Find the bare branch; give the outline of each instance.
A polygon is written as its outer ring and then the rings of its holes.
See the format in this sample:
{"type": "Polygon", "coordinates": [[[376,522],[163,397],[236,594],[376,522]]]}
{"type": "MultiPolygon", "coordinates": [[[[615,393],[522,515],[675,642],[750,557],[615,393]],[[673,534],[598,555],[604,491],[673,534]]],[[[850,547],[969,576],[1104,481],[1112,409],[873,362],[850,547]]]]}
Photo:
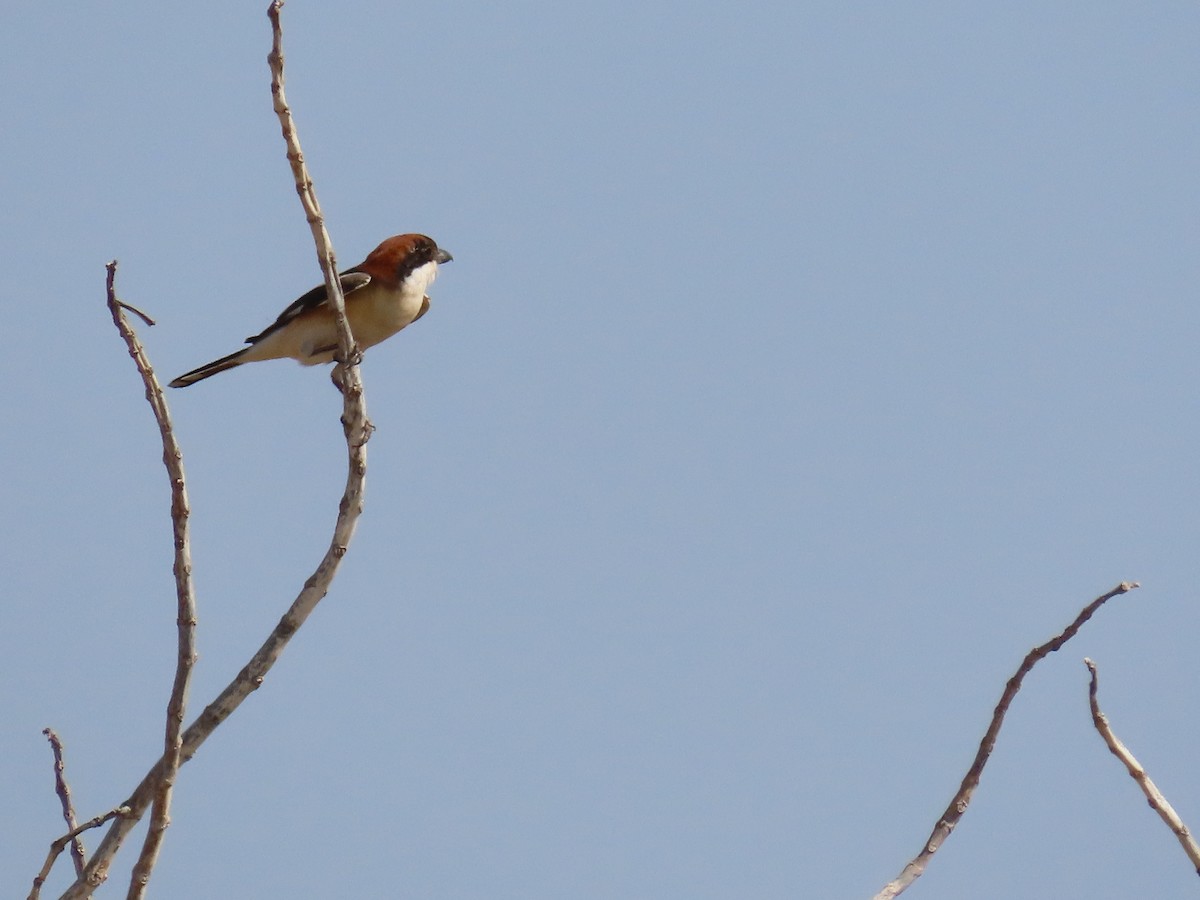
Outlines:
{"type": "Polygon", "coordinates": [[[127,815],[130,811],[127,806],[121,806],[95,817],[87,822],[75,827],[66,834],[52,842],[48,856],[39,874],[35,877],[32,891],[28,896],[28,900],[38,900],[41,888],[49,874],[57,857],[68,844],[74,841],[85,831],[99,826],[113,818],[120,816],[127,815]]]}
{"type": "Polygon", "coordinates": [[[339,339],[334,381],[346,396],[343,423],[348,439],[361,444],[368,439],[371,428],[362,403],[351,403],[351,399],[361,399],[362,384],[358,367],[362,357],[355,344],[345,312],[344,296],[336,265],[336,259],[310,175],[307,170],[294,123],[284,90],[285,81],[280,14],[284,0],[273,0],[267,11],[272,25],[273,41],[268,60],[272,75],[273,108],[279,120],[296,189],[310,226],[318,257],[325,279],[329,303],[334,312],[339,339]]]}
{"type": "Polygon", "coordinates": [[[907,864],[898,877],[886,885],[873,900],[892,900],[922,875],[929,861],[949,836],[965,812],[979,783],[983,769],[993,750],[1005,716],[1025,677],[1041,659],[1060,648],[1077,633],[1080,628],[1106,601],[1139,587],[1136,582],[1123,582],[1088,604],[1068,627],[1053,639],[1033,649],[1027,654],[1014,675],[1009,679],[973,761],[962,781],[960,787],[939,819],[919,854],[907,864]]]}
{"type": "MultiPolygon", "coordinates": [[[[71,800],[70,789],[65,777],[64,749],[60,738],[52,728],[48,727],[42,730],[51,744],[54,760],[55,781],[56,793],[59,797],[65,822],[69,833],[77,827],[76,814],[71,800]]],[[[86,861],[85,850],[81,840],[76,837],[70,840],[72,856],[77,876],[81,875],[86,861]]]]}
{"type": "Polygon", "coordinates": [[[1151,808],[1155,810],[1175,835],[1196,870],[1200,875],[1200,846],[1192,836],[1188,828],[1133,755],[1114,734],[1105,715],[1100,709],[1098,702],[1098,676],[1097,667],[1091,659],[1085,658],[1084,662],[1090,673],[1089,700],[1094,725],[1111,752],[1121,761],[1146,797],[1151,808]]]}
{"type": "Polygon", "coordinates": [[[152,327],[156,325],[155,321],[143,311],[136,307],[123,301],[118,300],[117,303],[121,308],[134,314],[140,318],[146,325],[152,327]]]}
{"type": "MultiPolygon", "coordinates": [[[[344,300],[336,270],[336,261],[307,170],[283,90],[283,60],[279,14],[282,2],[276,0],[267,11],[273,25],[273,49],[268,59],[272,72],[272,90],[297,188],[313,234],[339,333],[338,363],[333,373],[344,398],[342,421],[348,452],[347,480],[329,548],[283,617],[241,672],[181,735],[180,764],[190,760],[204,741],[260,685],[292,637],[326,594],[349,546],[362,511],[366,469],[366,447],[372,428],[367,416],[356,347],[344,312],[344,300]]],[[[169,763],[164,754],[125,802],[131,812],[113,822],[82,876],[62,896],[62,900],[82,900],[107,878],[108,869],[119,847],[145,811],[169,763]]]]}
{"type": "Polygon", "coordinates": [[[170,818],[170,806],[175,782],[182,759],[182,734],[191,675],[196,658],[195,632],[196,610],[190,551],[189,506],[181,449],[174,435],[173,426],[162,388],[138,338],[125,316],[125,309],[133,309],[117,299],[115,289],[116,260],[107,266],[107,301],[114,323],[135,362],[160,431],[164,462],[171,484],[171,513],[175,549],[173,571],[176,584],[177,619],[177,666],[167,708],[162,765],[155,792],[151,819],[141,853],[134,867],[128,898],[140,900],[156,863],[170,818]]]}

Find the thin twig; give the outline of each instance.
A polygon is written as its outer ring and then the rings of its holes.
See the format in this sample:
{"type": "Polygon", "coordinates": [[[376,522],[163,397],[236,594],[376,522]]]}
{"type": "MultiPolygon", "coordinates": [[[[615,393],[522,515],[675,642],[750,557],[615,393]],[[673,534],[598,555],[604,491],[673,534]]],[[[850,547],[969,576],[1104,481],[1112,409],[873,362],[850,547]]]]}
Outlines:
{"type": "Polygon", "coordinates": [[[134,314],[140,318],[145,324],[151,327],[156,325],[155,320],[138,308],[126,302],[118,300],[117,303],[121,308],[134,314]]]}
{"type": "MultiPolygon", "coordinates": [[[[60,800],[63,815],[68,831],[73,831],[77,826],[76,814],[72,803],[70,789],[65,777],[64,749],[60,738],[52,728],[48,727],[42,730],[51,745],[54,760],[55,782],[56,793],[60,800]]],[[[76,837],[70,841],[71,853],[77,877],[82,874],[86,862],[85,849],[81,839],[76,837]]]]}
{"type": "Polygon", "coordinates": [[[128,806],[121,806],[77,826],[66,834],[52,842],[47,858],[42,869],[34,880],[32,892],[28,895],[28,900],[38,900],[41,888],[49,874],[57,857],[69,843],[73,842],[85,831],[99,826],[113,818],[126,815],[130,812],[128,806]]]}
{"type": "Polygon", "coordinates": [[[114,323],[134,360],[160,432],[163,450],[163,460],[171,485],[171,513],[175,549],[173,571],[176,587],[177,640],[177,665],[167,707],[162,765],[155,792],[150,822],[143,847],[132,873],[128,900],[141,900],[157,860],[170,819],[170,807],[177,774],[182,761],[182,734],[191,677],[196,657],[195,631],[197,619],[190,547],[190,511],[181,449],[174,434],[172,421],[162,388],[139,340],[125,316],[126,305],[117,299],[115,287],[116,260],[107,266],[107,301],[114,323]]]}
{"type": "Polygon", "coordinates": [[[922,849],[905,867],[897,878],[883,887],[873,900],[892,900],[922,875],[929,861],[949,836],[965,812],[978,785],[984,768],[993,750],[1005,716],[1025,677],[1041,659],[1060,648],[1077,633],[1080,628],[1106,601],[1139,587],[1137,582],[1123,582],[1088,604],[1068,627],[1054,638],[1030,651],[1025,657],[1014,675],[1009,679],[973,761],[962,781],[960,787],[939,819],[922,849]]]}
{"type": "Polygon", "coordinates": [[[1185,824],[1133,755],[1115,735],[1098,703],[1098,676],[1097,667],[1091,659],[1085,658],[1084,662],[1090,673],[1089,700],[1094,725],[1111,752],[1120,760],[1146,797],[1151,808],[1155,810],[1175,835],[1194,867],[1200,875],[1200,847],[1185,824]]]}
{"type": "MultiPolygon", "coordinates": [[[[267,11],[273,27],[273,48],[268,60],[271,67],[274,104],[288,149],[288,157],[305,212],[311,226],[339,334],[338,364],[335,370],[343,397],[342,423],[347,442],[348,462],[347,480],[329,548],[283,617],[253,657],[214,701],[210,703],[182,735],[181,763],[190,760],[204,741],[260,685],[292,637],[326,594],[349,546],[362,511],[366,469],[366,447],[372,428],[368,419],[354,342],[344,311],[344,302],[334,256],[283,91],[283,60],[279,14],[282,2],[275,0],[267,11]]],[[[83,876],[63,894],[61,900],[82,900],[104,880],[116,852],[149,803],[167,759],[160,759],[126,801],[131,814],[114,821],[86,868],[83,876]]]]}

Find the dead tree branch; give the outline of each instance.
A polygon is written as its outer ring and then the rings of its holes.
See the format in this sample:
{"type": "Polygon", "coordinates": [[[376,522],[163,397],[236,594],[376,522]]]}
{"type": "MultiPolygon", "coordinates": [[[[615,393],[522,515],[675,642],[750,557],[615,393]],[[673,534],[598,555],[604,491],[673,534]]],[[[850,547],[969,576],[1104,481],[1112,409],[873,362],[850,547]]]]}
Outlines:
{"type": "MultiPolygon", "coordinates": [[[[65,777],[64,749],[61,740],[54,730],[48,727],[42,730],[51,745],[54,760],[55,782],[56,793],[59,797],[68,832],[74,831],[77,826],[76,814],[71,799],[70,789],[65,777]]],[[[85,851],[82,841],[76,836],[70,840],[71,852],[77,876],[82,873],[86,860],[85,851]]]]}
{"type": "Polygon", "coordinates": [[[335,315],[339,341],[334,379],[344,396],[343,424],[349,443],[364,445],[369,436],[371,428],[362,399],[362,385],[359,368],[361,356],[355,344],[345,312],[344,297],[332,245],[304,158],[284,89],[285,82],[280,15],[284,0],[273,0],[267,11],[272,25],[273,42],[268,61],[272,74],[273,108],[279,120],[296,189],[310,227],[325,280],[328,298],[335,315]]]}
{"type": "Polygon", "coordinates": [[[141,377],[160,432],[163,449],[163,460],[171,482],[171,513],[174,543],[173,571],[176,587],[177,627],[177,655],[176,670],[167,706],[164,748],[159,777],[155,786],[150,823],[141,853],[134,867],[128,897],[132,900],[141,900],[157,860],[170,819],[170,806],[177,774],[182,761],[182,735],[191,676],[196,659],[195,634],[197,619],[190,547],[190,511],[181,449],[174,434],[173,425],[162,388],[138,338],[125,316],[126,305],[118,300],[115,289],[116,260],[107,266],[107,302],[115,325],[126,344],[141,377]]]}
{"type": "MultiPolygon", "coordinates": [[[[349,546],[362,511],[366,469],[366,447],[372,428],[367,416],[357,352],[344,310],[344,300],[337,274],[335,257],[303,156],[283,90],[283,60],[279,16],[282,0],[275,0],[267,11],[273,27],[273,48],[268,60],[271,67],[274,105],[288,149],[288,157],[302,203],[313,234],[339,334],[339,351],[335,377],[343,396],[342,424],[347,443],[348,472],[330,546],[286,613],[256,653],[234,679],[182,734],[179,763],[187,762],[210,735],[260,685],[289,642],[327,592],[349,546]]],[[[129,813],[113,822],[82,876],[62,896],[62,900],[82,900],[104,881],[117,851],[149,804],[171,763],[165,756],[157,762],[126,801],[129,813]]]]}
{"type": "Polygon", "coordinates": [[[984,768],[993,750],[1005,716],[1025,677],[1041,659],[1060,648],[1077,633],[1080,628],[1106,601],[1139,587],[1136,582],[1123,582],[1088,604],[1068,627],[1051,640],[1033,649],[1027,654],[1015,673],[1008,681],[975,757],[958,790],[939,819],[922,849],[904,868],[897,878],[883,887],[873,900],[892,900],[922,875],[929,861],[949,836],[964,814],[978,785],[984,768]]]}
{"type": "Polygon", "coordinates": [[[1120,760],[1146,797],[1149,804],[1173,832],[1195,869],[1200,875],[1200,847],[1185,824],[1133,755],[1114,734],[1105,715],[1100,709],[1098,701],[1098,676],[1097,667],[1091,659],[1085,658],[1084,662],[1090,673],[1089,699],[1092,718],[1096,729],[1114,756],[1120,760]]]}
{"type": "Polygon", "coordinates": [[[41,871],[34,879],[33,888],[26,900],[39,900],[41,889],[53,866],[54,862],[68,844],[74,842],[85,831],[99,826],[113,818],[130,813],[128,807],[122,806],[109,811],[75,827],[66,834],[52,842],[49,853],[41,871]]]}

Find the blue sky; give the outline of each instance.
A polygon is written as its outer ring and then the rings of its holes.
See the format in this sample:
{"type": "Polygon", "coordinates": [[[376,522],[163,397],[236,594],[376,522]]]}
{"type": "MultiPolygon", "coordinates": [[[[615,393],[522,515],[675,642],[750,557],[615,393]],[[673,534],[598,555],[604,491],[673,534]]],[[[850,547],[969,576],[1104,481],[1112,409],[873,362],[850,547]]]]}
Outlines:
{"type": "MultiPolygon", "coordinates": [[[[916,852],[962,777],[1006,679],[1024,654],[1119,580],[1140,580],[1026,681],[966,818],[909,896],[937,898],[1192,897],[1196,875],[1090,726],[1083,656],[1097,660],[1106,712],[1187,821],[1200,822],[1195,773],[1200,489],[1196,475],[1200,194],[1194,4],[598,3],[291,3],[284,10],[288,92],[341,264],[349,267],[389,234],[422,230],[452,252],[421,322],[368,353],[363,372],[373,422],[366,513],[334,589],[260,689],[184,769],[153,897],[678,898],[869,897],[916,852]]],[[[4,895],[23,895],[60,826],[43,726],[61,732],[81,817],[111,808],[156,758],[175,651],[168,494],[156,431],[135,373],[103,309],[104,263],[119,258],[118,291],[159,321],[141,334],[164,380],[231,350],[321,278],[270,108],[266,4],[11,5],[4,13],[0,146],[8,333],[0,553],[8,592],[0,611],[0,771],[11,811],[0,848],[4,895]]],[[[338,398],[324,373],[284,361],[243,368],[169,396],[190,477],[202,647],[191,701],[196,712],[234,675],[292,599],[326,546],[344,477],[338,398]]],[[[121,894],[133,845],[107,894],[121,894]]]]}

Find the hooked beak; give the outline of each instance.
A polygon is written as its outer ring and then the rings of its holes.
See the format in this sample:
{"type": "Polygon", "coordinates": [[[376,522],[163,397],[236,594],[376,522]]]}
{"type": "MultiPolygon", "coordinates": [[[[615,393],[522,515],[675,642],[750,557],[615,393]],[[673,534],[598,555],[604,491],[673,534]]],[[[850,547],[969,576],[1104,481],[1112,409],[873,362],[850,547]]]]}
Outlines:
{"type": "Polygon", "coordinates": [[[433,259],[439,264],[445,263],[453,260],[453,256],[448,251],[439,248],[433,259]]]}

